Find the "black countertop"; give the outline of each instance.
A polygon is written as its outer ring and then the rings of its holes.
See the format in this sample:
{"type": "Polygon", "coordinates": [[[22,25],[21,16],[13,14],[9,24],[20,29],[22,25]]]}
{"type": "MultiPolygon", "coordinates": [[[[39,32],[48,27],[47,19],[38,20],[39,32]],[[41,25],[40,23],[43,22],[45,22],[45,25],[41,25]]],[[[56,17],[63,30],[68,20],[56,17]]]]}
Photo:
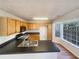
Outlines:
{"type": "Polygon", "coordinates": [[[15,54],[28,53],[37,53],[50,52],[60,52],[60,51],[56,46],[56,44],[51,42],[52,41],[39,41],[39,46],[35,47],[17,47],[17,42],[19,42],[15,39],[12,40],[6,44],[2,44],[5,46],[1,47],[0,48],[0,54],[15,54]]]}

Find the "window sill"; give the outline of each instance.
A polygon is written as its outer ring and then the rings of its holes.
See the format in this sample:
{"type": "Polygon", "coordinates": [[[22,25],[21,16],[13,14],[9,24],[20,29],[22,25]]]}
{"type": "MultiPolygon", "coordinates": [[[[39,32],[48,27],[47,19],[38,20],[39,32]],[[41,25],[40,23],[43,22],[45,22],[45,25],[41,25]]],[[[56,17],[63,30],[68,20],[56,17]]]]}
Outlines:
{"type": "Polygon", "coordinates": [[[76,45],[71,43],[71,42],[68,41],[64,39],[61,39],[64,41],[70,44],[76,48],[79,48],[79,46],[76,45]]]}

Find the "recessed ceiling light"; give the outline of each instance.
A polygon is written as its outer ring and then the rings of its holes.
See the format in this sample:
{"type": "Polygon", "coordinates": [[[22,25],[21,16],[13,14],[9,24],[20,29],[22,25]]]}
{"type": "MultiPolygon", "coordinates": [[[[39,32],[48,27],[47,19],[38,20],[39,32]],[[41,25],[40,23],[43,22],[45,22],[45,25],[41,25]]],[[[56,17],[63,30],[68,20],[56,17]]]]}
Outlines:
{"type": "Polygon", "coordinates": [[[48,18],[46,17],[34,17],[33,20],[48,20],[48,18]]]}

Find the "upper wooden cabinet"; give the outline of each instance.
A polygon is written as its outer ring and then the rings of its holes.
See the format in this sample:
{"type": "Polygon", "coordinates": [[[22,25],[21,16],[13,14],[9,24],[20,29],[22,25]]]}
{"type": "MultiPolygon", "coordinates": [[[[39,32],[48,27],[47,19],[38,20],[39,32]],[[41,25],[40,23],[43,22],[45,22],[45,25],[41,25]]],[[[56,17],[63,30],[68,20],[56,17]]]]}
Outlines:
{"type": "Polygon", "coordinates": [[[16,29],[15,27],[16,31],[16,32],[20,32],[20,28],[21,24],[20,26],[21,21],[17,20],[16,21],[16,29]]]}
{"type": "Polygon", "coordinates": [[[0,17],[0,36],[6,36],[7,34],[7,18],[5,17],[0,17]]]}
{"type": "Polygon", "coordinates": [[[28,26],[29,26],[29,30],[39,30],[39,29],[41,25],[42,24],[34,23],[29,23],[28,26]]]}
{"type": "Polygon", "coordinates": [[[20,28],[21,26],[25,26],[26,28],[27,29],[28,29],[28,25],[27,22],[25,22],[15,19],[8,17],[0,17],[0,36],[4,36],[12,34],[19,32],[20,32],[20,28]]]}
{"type": "Polygon", "coordinates": [[[28,23],[26,22],[21,22],[21,25],[19,26],[25,26],[27,31],[28,29],[28,23]]]}
{"type": "Polygon", "coordinates": [[[1,17],[0,20],[0,36],[4,36],[9,35],[15,33],[15,20],[7,17],[1,17]]]}
{"type": "Polygon", "coordinates": [[[15,33],[15,29],[16,31],[15,26],[15,19],[8,18],[8,35],[15,33]]]}
{"type": "Polygon", "coordinates": [[[33,24],[29,23],[28,26],[30,31],[31,30],[33,29],[33,24]]]}

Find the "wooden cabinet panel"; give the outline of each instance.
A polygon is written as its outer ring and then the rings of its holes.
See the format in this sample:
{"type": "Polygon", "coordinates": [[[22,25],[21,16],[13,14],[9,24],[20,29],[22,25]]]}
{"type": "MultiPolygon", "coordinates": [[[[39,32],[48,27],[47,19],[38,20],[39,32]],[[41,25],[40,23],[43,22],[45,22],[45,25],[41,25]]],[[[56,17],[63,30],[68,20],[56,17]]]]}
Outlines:
{"type": "Polygon", "coordinates": [[[28,26],[29,26],[29,30],[39,30],[39,29],[41,25],[37,23],[29,23],[28,26]]]}
{"type": "Polygon", "coordinates": [[[28,22],[29,30],[32,30],[33,28],[33,24],[29,23],[28,22]]]}
{"type": "Polygon", "coordinates": [[[36,24],[38,23],[34,24],[33,28],[34,26],[34,29],[39,30],[41,26],[41,24],[36,24]]]}
{"type": "Polygon", "coordinates": [[[25,22],[21,22],[21,26],[26,26],[25,22]]]}
{"type": "Polygon", "coordinates": [[[32,30],[33,24],[28,24],[29,28],[29,30],[32,30]]]}
{"type": "Polygon", "coordinates": [[[7,18],[1,17],[0,18],[0,36],[6,36],[7,34],[7,18]]]}
{"type": "Polygon", "coordinates": [[[28,30],[28,23],[26,23],[26,30],[28,30]]]}
{"type": "Polygon", "coordinates": [[[48,40],[52,40],[52,24],[48,24],[48,40]]]}
{"type": "Polygon", "coordinates": [[[21,26],[25,26],[26,28],[27,31],[28,29],[28,23],[26,22],[21,22],[21,26]]]}
{"type": "Polygon", "coordinates": [[[20,32],[20,21],[16,20],[16,32],[20,32]]]}
{"type": "Polygon", "coordinates": [[[15,33],[15,20],[10,18],[8,18],[8,35],[15,33]]]}
{"type": "Polygon", "coordinates": [[[39,34],[30,34],[29,40],[33,40],[31,41],[35,40],[39,40],[40,39],[39,34]]]}

